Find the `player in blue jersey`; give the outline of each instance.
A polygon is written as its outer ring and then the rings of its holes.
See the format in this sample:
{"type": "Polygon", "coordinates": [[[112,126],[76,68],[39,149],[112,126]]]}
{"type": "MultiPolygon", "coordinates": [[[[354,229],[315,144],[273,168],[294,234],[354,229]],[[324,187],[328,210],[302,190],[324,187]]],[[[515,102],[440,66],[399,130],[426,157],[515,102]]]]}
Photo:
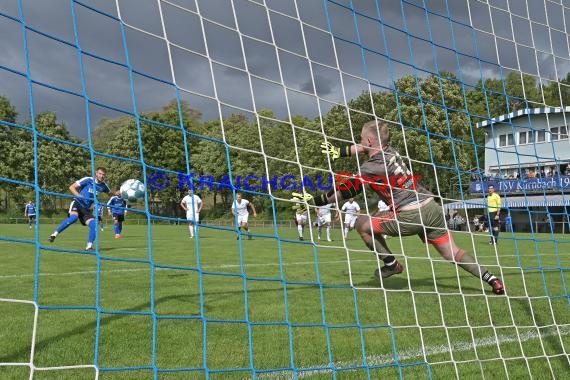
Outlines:
{"type": "Polygon", "coordinates": [[[35,224],[36,214],[36,210],[35,205],[32,200],[29,200],[27,204],[25,206],[25,215],[28,219],[28,224],[30,229],[32,228],[32,224],[35,224]]]}
{"type": "Polygon", "coordinates": [[[104,181],[106,177],[106,169],[102,167],[96,168],[95,177],[85,177],[73,183],[69,186],[69,190],[74,196],[69,209],[68,218],[63,221],[49,238],[49,242],[53,242],[60,233],[78,220],[84,225],[88,226],[89,230],[86,251],[92,251],[94,242],[96,235],[96,226],[95,217],[91,209],[96,197],[99,193],[110,193],[110,189],[104,181]],[[94,189],[96,193],[93,194],[94,189]]]}
{"type": "Polygon", "coordinates": [[[120,191],[116,191],[114,196],[110,198],[107,204],[108,210],[109,215],[112,215],[114,223],[115,238],[117,239],[121,238],[122,228],[123,223],[124,219],[127,214],[126,207],[127,209],[127,204],[125,200],[120,196],[120,191]]]}

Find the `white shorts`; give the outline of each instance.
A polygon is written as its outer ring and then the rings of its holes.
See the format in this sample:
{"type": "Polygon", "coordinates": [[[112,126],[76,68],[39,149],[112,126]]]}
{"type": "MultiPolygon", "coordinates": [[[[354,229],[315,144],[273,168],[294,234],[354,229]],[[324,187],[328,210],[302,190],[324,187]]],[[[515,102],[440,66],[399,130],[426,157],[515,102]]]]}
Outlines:
{"type": "Polygon", "coordinates": [[[186,218],[188,222],[197,223],[199,222],[199,213],[195,212],[192,210],[187,210],[186,213],[186,218]]]}
{"type": "Polygon", "coordinates": [[[306,224],[307,218],[307,214],[305,213],[303,214],[296,214],[296,220],[298,224],[306,224]]]}
{"type": "Polygon", "coordinates": [[[345,226],[348,225],[349,225],[350,228],[354,228],[354,226],[358,216],[357,215],[353,215],[347,214],[345,216],[344,222],[345,226]]]}
{"type": "Polygon", "coordinates": [[[249,223],[248,222],[249,213],[245,215],[238,215],[237,218],[238,222],[238,226],[249,223]]]}
{"type": "Polygon", "coordinates": [[[318,217],[317,224],[318,226],[322,226],[328,223],[331,223],[331,214],[326,214],[328,215],[318,217]]]}

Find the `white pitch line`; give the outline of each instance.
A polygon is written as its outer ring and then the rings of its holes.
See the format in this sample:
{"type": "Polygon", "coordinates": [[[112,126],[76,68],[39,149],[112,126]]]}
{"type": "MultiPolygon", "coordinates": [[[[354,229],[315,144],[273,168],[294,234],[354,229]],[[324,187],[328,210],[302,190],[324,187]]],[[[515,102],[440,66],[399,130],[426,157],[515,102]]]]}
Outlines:
{"type": "MultiPolygon", "coordinates": [[[[397,351],[399,362],[413,359],[424,360],[424,356],[430,356],[440,354],[445,354],[451,352],[461,352],[508,343],[516,343],[545,338],[553,336],[561,336],[570,335],[570,325],[565,325],[558,328],[551,327],[541,333],[533,331],[528,331],[516,336],[514,335],[497,335],[497,337],[492,337],[477,339],[473,341],[461,341],[447,345],[427,346],[423,350],[417,349],[411,350],[397,351]]],[[[381,355],[371,355],[366,357],[366,362],[368,366],[378,366],[392,364],[397,364],[393,354],[383,354],[381,355]]],[[[324,365],[311,366],[323,368],[297,373],[297,377],[299,379],[320,374],[328,374],[333,373],[331,369],[324,365]]],[[[278,372],[280,373],[260,374],[257,378],[286,380],[295,378],[290,372],[278,372]]],[[[364,365],[362,360],[355,360],[332,363],[334,367],[338,369],[364,365]]],[[[303,371],[300,367],[297,371],[303,371]]]]}

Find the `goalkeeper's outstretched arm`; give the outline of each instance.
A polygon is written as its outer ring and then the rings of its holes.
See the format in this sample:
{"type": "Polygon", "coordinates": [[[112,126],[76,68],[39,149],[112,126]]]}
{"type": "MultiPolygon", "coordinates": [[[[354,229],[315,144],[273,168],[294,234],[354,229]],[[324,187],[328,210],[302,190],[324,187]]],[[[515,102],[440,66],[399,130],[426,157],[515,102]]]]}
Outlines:
{"type": "Polygon", "coordinates": [[[343,157],[348,157],[352,155],[357,155],[361,153],[365,152],[365,147],[361,145],[357,144],[347,145],[339,147],[334,146],[331,142],[322,142],[321,145],[322,153],[329,155],[333,161],[338,158],[343,157]]]}
{"type": "Polygon", "coordinates": [[[362,187],[358,181],[358,179],[353,177],[346,178],[343,178],[342,184],[339,184],[334,188],[325,193],[316,194],[315,196],[305,193],[292,193],[293,196],[306,202],[314,204],[316,206],[321,206],[333,203],[339,203],[344,200],[354,197],[362,192],[362,187]]]}

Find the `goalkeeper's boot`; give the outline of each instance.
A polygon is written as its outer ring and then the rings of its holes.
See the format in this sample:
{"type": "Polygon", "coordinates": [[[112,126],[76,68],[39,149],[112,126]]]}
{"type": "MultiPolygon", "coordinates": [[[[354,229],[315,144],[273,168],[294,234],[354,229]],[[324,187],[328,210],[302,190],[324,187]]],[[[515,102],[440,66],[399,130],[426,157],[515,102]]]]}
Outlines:
{"type": "Polygon", "coordinates": [[[53,243],[56,238],[56,235],[50,235],[48,239],[50,243],[53,243]]]}
{"type": "Polygon", "coordinates": [[[497,278],[491,284],[494,293],[498,295],[501,295],[505,293],[505,289],[503,284],[501,280],[497,278]]]}
{"type": "Polygon", "coordinates": [[[399,274],[403,272],[404,268],[397,260],[392,266],[385,265],[379,270],[380,269],[376,269],[375,273],[375,277],[379,280],[380,276],[384,279],[389,277],[393,275],[399,274]]]}

